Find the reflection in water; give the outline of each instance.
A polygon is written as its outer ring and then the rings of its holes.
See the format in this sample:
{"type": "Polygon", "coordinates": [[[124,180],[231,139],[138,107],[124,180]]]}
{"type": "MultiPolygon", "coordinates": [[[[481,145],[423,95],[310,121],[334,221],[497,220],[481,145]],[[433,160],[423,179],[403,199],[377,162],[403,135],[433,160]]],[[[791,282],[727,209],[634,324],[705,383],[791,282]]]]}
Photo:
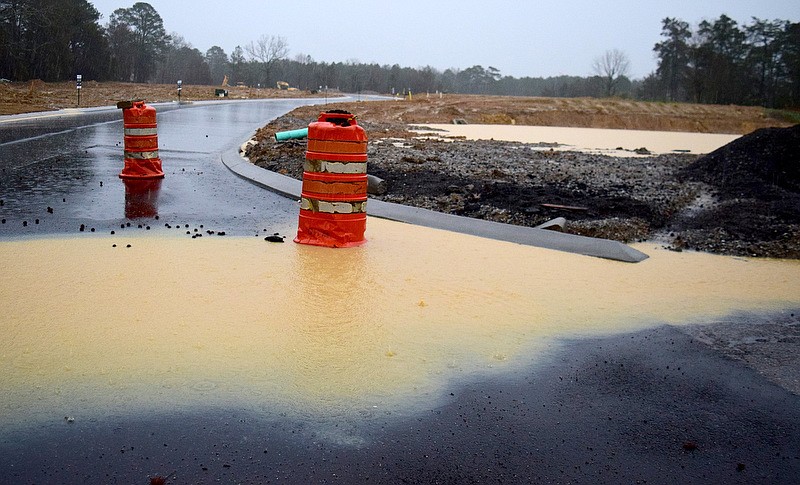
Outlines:
{"type": "Polygon", "coordinates": [[[0,429],[72,415],[79,419],[105,419],[109,416],[211,406],[232,407],[302,416],[330,429],[330,418],[423,410],[446,395],[442,387],[450,380],[505,371],[511,366],[529,364],[559,338],[629,331],[664,323],[682,324],[741,311],[770,311],[799,305],[800,262],[730,258],[688,252],[674,253],[641,246],[651,257],[639,264],[621,263],[371,219],[368,244],[358,248],[334,249],[294,244],[271,244],[257,238],[205,238],[190,242],[182,238],[112,236],[0,242],[5,271],[0,272],[0,365],[5,370],[0,385],[0,429]],[[144,265],[142,261],[170,262],[144,265]]]}
{"type": "Polygon", "coordinates": [[[163,178],[158,178],[140,179],[124,178],[122,180],[125,186],[125,217],[129,219],[142,218],[151,218],[158,215],[158,198],[163,178]]]}
{"type": "Polygon", "coordinates": [[[289,324],[286,330],[290,341],[286,356],[293,362],[285,367],[296,376],[291,380],[301,394],[321,397],[359,394],[359,382],[353,382],[353,376],[364,376],[368,370],[363,365],[363,354],[372,350],[363,346],[375,340],[368,336],[375,333],[374,325],[368,319],[365,297],[368,289],[366,279],[367,270],[364,251],[358,248],[338,249],[310,247],[298,247],[293,253],[297,279],[295,283],[290,305],[299,313],[289,324]]]}

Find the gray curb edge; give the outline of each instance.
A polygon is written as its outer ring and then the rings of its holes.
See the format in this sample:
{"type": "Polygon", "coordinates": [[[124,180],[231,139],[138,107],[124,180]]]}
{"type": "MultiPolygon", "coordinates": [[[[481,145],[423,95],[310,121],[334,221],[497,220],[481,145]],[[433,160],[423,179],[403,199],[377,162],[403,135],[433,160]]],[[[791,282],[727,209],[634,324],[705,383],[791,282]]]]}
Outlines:
{"type": "MultiPolygon", "coordinates": [[[[648,258],[648,255],[617,241],[587,237],[528,227],[518,226],[448,214],[378,200],[369,199],[367,215],[391,220],[487,238],[543,248],[626,262],[640,262],[648,258]]],[[[240,155],[239,149],[232,149],[220,155],[222,163],[235,174],[255,184],[280,195],[299,200],[302,186],[301,181],[258,167],[240,155]]]]}

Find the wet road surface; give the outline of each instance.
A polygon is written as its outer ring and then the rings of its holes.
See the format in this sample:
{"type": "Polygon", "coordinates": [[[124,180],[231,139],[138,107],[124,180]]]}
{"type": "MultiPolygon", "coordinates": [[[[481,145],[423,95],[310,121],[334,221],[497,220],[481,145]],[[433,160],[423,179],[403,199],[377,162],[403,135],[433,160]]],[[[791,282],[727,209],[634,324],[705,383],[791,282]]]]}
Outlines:
{"type": "Polygon", "coordinates": [[[47,115],[41,118],[24,117],[22,121],[5,120],[0,125],[0,215],[5,222],[0,227],[0,236],[37,236],[61,233],[78,233],[82,224],[85,231],[110,232],[128,224],[156,227],[177,226],[221,231],[239,235],[287,225],[296,218],[295,203],[268,192],[234,176],[220,163],[219,154],[248,140],[256,130],[272,119],[302,104],[317,103],[321,100],[282,100],[212,104],[157,106],[159,148],[165,174],[163,181],[155,187],[136,185],[127,187],[118,176],[123,166],[123,151],[121,111],[116,109],[91,111],[80,114],[47,115]]]}
{"type": "Polygon", "coordinates": [[[800,407],[796,396],[763,380],[747,368],[725,360],[673,328],[664,327],[615,338],[582,340],[569,343],[544,363],[496,379],[464,383],[443,389],[430,400],[441,403],[413,416],[367,411],[357,418],[311,417],[297,421],[268,411],[253,413],[230,408],[200,414],[170,413],[120,418],[114,424],[89,422],[55,423],[0,442],[0,472],[13,483],[147,483],[147,478],[176,472],[170,483],[637,483],[796,484],[800,471],[800,407]]]}
{"type": "MultiPolygon", "coordinates": [[[[673,326],[653,324],[650,329],[604,337],[564,337],[547,344],[544,355],[524,356],[501,373],[478,373],[450,380],[420,398],[426,402],[411,410],[364,407],[355,413],[284,412],[268,404],[258,411],[237,404],[235,396],[225,406],[211,406],[195,413],[161,410],[93,419],[56,416],[46,422],[24,423],[25,409],[14,431],[0,430],[0,483],[148,483],[153,476],[169,477],[166,483],[797,483],[800,476],[800,398],[747,366],[673,326]]],[[[121,168],[121,124],[105,112],[90,126],[61,120],[55,136],[43,136],[41,127],[24,127],[26,141],[10,143],[9,127],[1,124],[0,165],[2,169],[0,238],[33,237],[85,232],[143,231],[184,233],[200,226],[243,236],[273,227],[285,228],[295,224],[297,205],[234,177],[218,162],[219,154],[245,141],[255,129],[292,106],[284,101],[207,107],[183,107],[159,113],[159,140],[166,176],[155,197],[131,200],[117,176],[121,168]],[[126,218],[132,206],[147,216],[126,218]]],[[[764,315],[738,314],[725,319],[729,324],[754,325],[776,322],[789,329],[800,326],[800,312],[783,310],[764,315]]],[[[212,385],[196,385],[197,399],[214,392],[212,385]]],[[[154,396],[170,392],[167,385],[151,389],[154,396]]],[[[152,353],[153,361],[169,359],[168,353],[152,353]]]]}

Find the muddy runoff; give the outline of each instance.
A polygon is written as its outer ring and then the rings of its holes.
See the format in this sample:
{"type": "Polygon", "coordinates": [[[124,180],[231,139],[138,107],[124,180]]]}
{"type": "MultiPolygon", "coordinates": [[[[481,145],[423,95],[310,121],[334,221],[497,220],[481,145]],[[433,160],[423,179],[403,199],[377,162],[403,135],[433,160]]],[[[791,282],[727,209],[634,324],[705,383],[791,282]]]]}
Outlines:
{"type": "Polygon", "coordinates": [[[434,406],[443,389],[457,382],[499,374],[532,364],[558,347],[559,340],[627,332],[658,325],[696,323],[741,311],[767,312],[796,307],[800,301],[800,262],[666,251],[653,244],[635,245],[651,257],[639,264],[620,263],[369,218],[366,244],[360,248],[334,249],[266,242],[259,238],[202,238],[99,236],[0,241],[4,270],[0,275],[0,330],[3,336],[0,363],[5,370],[0,386],[0,430],[65,419],[107,421],[123,415],[229,408],[322,422],[329,417],[390,413],[405,415],[434,406]]]}

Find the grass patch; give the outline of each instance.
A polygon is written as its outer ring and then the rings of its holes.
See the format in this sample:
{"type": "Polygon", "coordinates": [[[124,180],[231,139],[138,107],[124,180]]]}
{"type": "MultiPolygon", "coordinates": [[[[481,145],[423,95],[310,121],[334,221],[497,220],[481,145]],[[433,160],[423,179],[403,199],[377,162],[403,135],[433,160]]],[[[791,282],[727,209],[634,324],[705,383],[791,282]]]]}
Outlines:
{"type": "Polygon", "coordinates": [[[785,110],[773,109],[765,109],[765,116],[768,118],[775,119],[777,120],[794,124],[800,124],[800,111],[785,110]]]}

